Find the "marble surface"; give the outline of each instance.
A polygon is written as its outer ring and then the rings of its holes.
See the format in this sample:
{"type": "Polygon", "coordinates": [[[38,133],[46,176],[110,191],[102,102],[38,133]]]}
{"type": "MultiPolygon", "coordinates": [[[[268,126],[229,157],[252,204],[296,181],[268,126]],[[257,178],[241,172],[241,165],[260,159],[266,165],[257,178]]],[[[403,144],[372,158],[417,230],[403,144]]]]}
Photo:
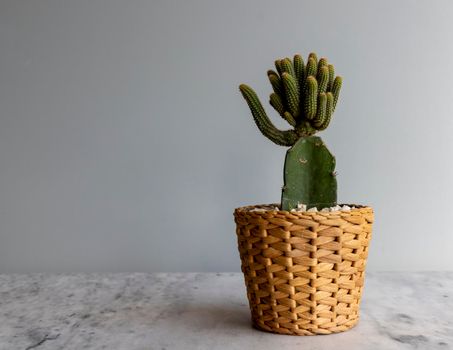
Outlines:
{"type": "Polygon", "coordinates": [[[361,310],[361,319],[358,326],[347,332],[332,335],[304,337],[277,335],[262,332],[251,328],[243,278],[240,273],[204,274],[200,273],[178,274],[90,274],[56,275],[39,274],[23,275],[0,275],[0,350],[90,349],[159,350],[182,349],[301,349],[309,350],[326,349],[386,349],[453,349],[453,272],[431,273],[368,273],[361,310]]]}

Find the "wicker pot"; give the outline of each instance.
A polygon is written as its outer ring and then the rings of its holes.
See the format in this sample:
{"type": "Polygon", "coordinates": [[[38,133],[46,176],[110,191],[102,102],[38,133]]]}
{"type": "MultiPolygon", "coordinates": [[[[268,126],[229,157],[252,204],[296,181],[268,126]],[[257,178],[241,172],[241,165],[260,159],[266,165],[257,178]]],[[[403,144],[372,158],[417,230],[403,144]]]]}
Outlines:
{"type": "Polygon", "coordinates": [[[265,210],[263,205],[236,208],[234,215],[237,226],[238,245],[253,324],[258,329],[281,334],[300,335],[330,334],[347,330],[358,323],[360,302],[363,286],[366,262],[373,220],[373,210],[369,207],[358,206],[350,211],[320,212],[294,212],[271,210],[265,210]]]}

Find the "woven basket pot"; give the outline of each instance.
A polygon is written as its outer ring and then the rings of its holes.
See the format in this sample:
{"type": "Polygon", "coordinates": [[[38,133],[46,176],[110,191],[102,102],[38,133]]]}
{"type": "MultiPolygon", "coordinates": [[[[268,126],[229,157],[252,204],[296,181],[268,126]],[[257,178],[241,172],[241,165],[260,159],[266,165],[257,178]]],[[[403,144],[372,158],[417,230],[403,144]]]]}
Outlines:
{"type": "Polygon", "coordinates": [[[265,209],[269,205],[255,205],[235,209],[234,215],[237,226],[238,245],[253,324],[258,329],[281,334],[302,335],[330,334],[347,330],[355,325],[359,318],[359,306],[363,287],[366,262],[373,220],[373,208],[354,205],[355,209],[347,211],[321,212],[291,212],[265,209]]]}

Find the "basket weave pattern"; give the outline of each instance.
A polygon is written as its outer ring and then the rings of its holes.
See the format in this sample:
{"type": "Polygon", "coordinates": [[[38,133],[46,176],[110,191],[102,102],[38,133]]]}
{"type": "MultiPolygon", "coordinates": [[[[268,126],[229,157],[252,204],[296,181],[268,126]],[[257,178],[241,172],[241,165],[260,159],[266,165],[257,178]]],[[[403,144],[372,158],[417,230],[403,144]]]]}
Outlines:
{"type": "Polygon", "coordinates": [[[357,323],[359,316],[359,306],[362,292],[367,254],[373,219],[373,210],[369,207],[360,207],[349,211],[323,212],[291,212],[274,210],[250,211],[264,206],[250,206],[236,209],[234,213],[237,229],[238,245],[252,317],[253,326],[273,333],[299,335],[329,334],[347,330],[357,323]]]}

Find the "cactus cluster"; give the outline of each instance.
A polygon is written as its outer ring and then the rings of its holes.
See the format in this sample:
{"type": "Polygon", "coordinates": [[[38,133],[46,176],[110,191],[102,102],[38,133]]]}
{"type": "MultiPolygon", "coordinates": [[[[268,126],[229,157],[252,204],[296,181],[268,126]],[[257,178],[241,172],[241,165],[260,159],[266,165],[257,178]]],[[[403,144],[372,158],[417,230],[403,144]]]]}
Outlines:
{"type": "Polygon", "coordinates": [[[318,131],[326,129],[330,122],[337,103],[342,83],[342,78],[335,75],[334,67],[324,58],[318,59],[316,53],[310,53],[306,65],[300,55],[295,55],[293,60],[286,58],[275,61],[276,70],[268,70],[268,76],[274,92],[270,94],[270,103],[274,108],[293,128],[285,131],[277,129],[269,119],[259,99],[253,89],[244,84],[240,85],[240,90],[250,109],[257,126],[264,135],[276,144],[291,147],[286,154],[284,169],[284,184],[282,190],[281,209],[290,211],[302,203],[309,208],[316,207],[320,209],[336,205],[337,197],[337,185],[335,169],[335,158],[328,150],[321,138],[313,135],[318,131]]]}
{"type": "Polygon", "coordinates": [[[337,103],[342,83],[342,78],[335,75],[334,65],[328,63],[327,58],[318,58],[314,52],[309,54],[306,65],[301,55],[296,54],[293,59],[287,58],[275,60],[275,70],[269,70],[267,74],[273,89],[269,101],[271,105],[294,129],[283,131],[276,128],[268,117],[258,97],[252,88],[244,84],[240,84],[240,90],[250,109],[257,126],[264,135],[276,144],[284,146],[293,146],[299,138],[313,135],[318,131],[326,129],[330,122],[337,103]]]}

